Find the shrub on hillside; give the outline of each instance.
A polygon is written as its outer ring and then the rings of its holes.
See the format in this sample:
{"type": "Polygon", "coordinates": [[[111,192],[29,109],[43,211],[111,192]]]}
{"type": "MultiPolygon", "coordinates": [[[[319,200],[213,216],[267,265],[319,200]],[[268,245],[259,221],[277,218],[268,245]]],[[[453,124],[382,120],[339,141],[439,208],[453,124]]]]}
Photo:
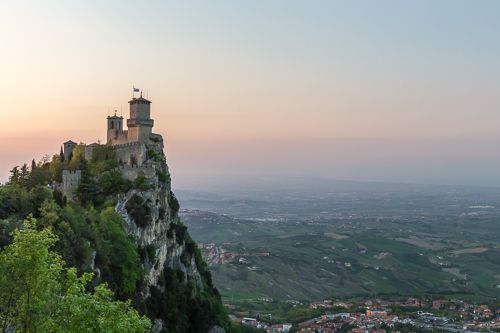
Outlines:
{"type": "Polygon", "coordinates": [[[133,182],[134,183],[134,187],[140,190],[145,191],[149,189],[150,187],[148,183],[146,182],[147,178],[142,174],[138,174],[140,175],[137,175],[133,182]]]}
{"type": "Polygon", "coordinates": [[[98,180],[98,185],[106,196],[111,195],[115,195],[119,193],[125,193],[129,191],[132,187],[132,181],[123,178],[121,173],[117,171],[111,171],[113,172],[106,173],[100,176],[98,180]]]}
{"type": "Polygon", "coordinates": [[[170,214],[171,218],[174,218],[178,212],[180,208],[179,202],[173,192],[171,192],[169,203],[170,209],[170,214]]]}
{"type": "Polygon", "coordinates": [[[150,216],[151,210],[143,198],[136,194],[134,194],[128,201],[125,207],[128,213],[139,227],[144,228],[149,224],[150,220],[150,216]]]}
{"type": "Polygon", "coordinates": [[[148,150],[146,154],[147,154],[147,159],[154,159],[152,160],[157,161],[159,160],[159,156],[154,150],[150,149],[151,150],[148,150]]]}
{"type": "Polygon", "coordinates": [[[169,181],[169,177],[166,173],[159,169],[156,169],[156,174],[158,177],[159,181],[166,182],[168,182],[169,181]]]}

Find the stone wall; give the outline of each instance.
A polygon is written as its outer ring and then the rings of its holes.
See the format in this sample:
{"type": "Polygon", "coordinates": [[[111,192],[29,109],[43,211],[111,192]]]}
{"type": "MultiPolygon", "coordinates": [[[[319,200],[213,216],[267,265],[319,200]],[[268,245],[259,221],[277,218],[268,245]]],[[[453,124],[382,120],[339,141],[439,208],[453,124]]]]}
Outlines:
{"type": "Polygon", "coordinates": [[[73,198],[73,193],[76,189],[79,183],[81,176],[81,172],[80,170],[74,171],[67,170],[63,170],[62,177],[63,182],[62,185],[62,193],[70,200],[74,199],[73,198]]]}
{"type": "Polygon", "coordinates": [[[91,143],[93,144],[87,145],[85,147],[85,158],[88,162],[91,158],[92,152],[94,147],[98,144],[95,143],[91,143]]]}
{"type": "Polygon", "coordinates": [[[133,181],[139,173],[143,174],[147,179],[148,182],[152,182],[156,176],[156,172],[155,167],[146,165],[125,165],[119,167],[112,170],[110,171],[116,171],[122,173],[122,177],[131,181],[133,181]]]}
{"type": "Polygon", "coordinates": [[[136,141],[137,142],[126,143],[124,144],[114,145],[113,148],[115,150],[117,159],[119,160],[121,159],[124,164],[136,164],[141,165],[146,159],[146,152],[147,150],[144,142],[136,141]],[[135,161],[132,160],[135,158],[135,161]]]}
{"type": "Polygon", "coordinates": [[[108,130],[107,137],[108,143],[111,139],[113,145],[128,143],[130,141],[128,135],[128,130],[108,130]]]}

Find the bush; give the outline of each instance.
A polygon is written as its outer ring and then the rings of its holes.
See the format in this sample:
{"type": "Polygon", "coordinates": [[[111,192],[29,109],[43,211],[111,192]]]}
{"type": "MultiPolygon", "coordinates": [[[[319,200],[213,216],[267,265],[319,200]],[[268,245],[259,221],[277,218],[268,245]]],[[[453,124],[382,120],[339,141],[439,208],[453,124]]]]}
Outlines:
{"type": "Polygon", "coordinates": [[[143,199],[138,194],[134,194],[128,201],[125,207],[128,213],[139,227],[144,228],[148,225],[150,221],[150,217],[151,209],[143,199]]]}
{"type": "Polygon", "coordinates": [[[183,225],[183,223],[179,221],[176,223],[172,223],[171,226],[173,229],[175,233],[176,240],[179,245],[182,245],[185,239],[185,238],[187,231],[187,227],[183,225]]]}
{"type": "Polygon", "coordinates": [[[60,190],[56,189],[52,192],[52,194],[53,198],[56,203],[60,206],[62,207],[66,205],[65,201],[64,200],[65,196],[63,196],[63,194],[60,190]]]}
{"type": "Polygon", "coordinates": [[[108,272],[104,268],[103,274],[112,274],[114,282],[116,283],[119,295],[131,295],[135,292],[137,283],[142,279],[142,270],[140,266],[140,260],[133,243],[123,229],[121,216],[110,207],[103,211],[100,215],[101,220],[98,229],[100,235],[104,242],[100,245],[106,249],[106,255],[109,259],[108,272]]]}
{"type": "Polygon", "coordinates": [[[166,173],[159,169],[156,169],[156,174],[158,177],[159,181],[166,182],[167,182],[171,179],[170,178],[166,173]]]}
{"type": "Polygon", "coordinates": [[[133,182],[135,187],[136,188],[141,190],[144,191],[148,190],[150,187],[148,183],[146,182],[147,178],[143,175],[139,174],[140,175],[137,175],[133,182]]]}
{"type": "Polygon", "coordinates": [[[185,282],[185,278],[182,271],[165,267],[158,283],[166,288],[162,293],[158,287],[150,286],[151,296],[140,306],[141,312],[146,314],[151,318],[159,318],[164,320],[167,325],[166,329],[170,332],[187,333],[203,333],[208,331],[212,327],[216,325],[226,328],[226,332],[234,332],[230,325],[227,315],[227,310],[223,307],[217,294],[213,294],[207,291],[193,295],[193,292],[196,288],[196,282],[192,280],[185,282]]]}
{"type": "Polygon", "coordinates": [[[156,259],[156,250],[153,244],[148,244],[145,249],[146,249],[147,254],[151,263],[155,263],[156,259]]]}
{"type": "Polygon", "coordinates": [[[119,162],[116,157],[116,153],[112,147],[111,143],[108,143],[104,145],[96,144],[92,150],[90,162],[91,169],[93,174],[96,175],[104,172],[109,171],[119,166],[119,162]]]}
{"type": "Polygon", "coordinates": [[[105,209],[109,207],[115,207],[117,204],[118,203],[116,199],[114,200],[107,200],[104,202],[103,209],[105,209]]]}
{"type": "Polygon", "coordinates": [[[151,159],[151,158],[155,160],[153,161],[158,161],[159,159],[159,155],[153,150],[151,149],[147,151],[146,156],[147,154],[147,159],[151,159]]]}
{"type": "Polygon", "coordinates": [[[171,218],[174,218],[178,212],[180,208],[179,202],[173,192],[171,192],[169,203],[170,209],[171,209],[170,213],[171,218]]]}
{"type": "Polygon", "coordinates": [[[98,185],[106,196],[111,195],[115,195],[119,193],[125,193],[129,191],[132,187],[132,181],[123,178],[121,173],[117,171],[111,171],[113,172],[106,173],[100,176],[98,180],[98,185]]]}

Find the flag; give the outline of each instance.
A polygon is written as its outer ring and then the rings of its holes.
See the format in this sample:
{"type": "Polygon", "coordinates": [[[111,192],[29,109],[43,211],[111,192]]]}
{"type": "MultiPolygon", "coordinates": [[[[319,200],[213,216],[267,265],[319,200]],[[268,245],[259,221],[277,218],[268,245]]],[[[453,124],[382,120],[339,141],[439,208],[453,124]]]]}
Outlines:
{"type": "Polygon", "coordinates": [[[139,92],[139,89],[134,87],[133,90],[135,92],[139,92]]]}

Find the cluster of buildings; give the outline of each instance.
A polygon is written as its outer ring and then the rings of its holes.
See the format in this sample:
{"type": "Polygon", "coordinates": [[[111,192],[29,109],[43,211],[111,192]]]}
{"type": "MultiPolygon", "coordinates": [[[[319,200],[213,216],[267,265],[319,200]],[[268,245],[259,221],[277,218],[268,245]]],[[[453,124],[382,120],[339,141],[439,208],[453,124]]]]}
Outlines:
{"type": "Polygon", "coordinates": [[[242,318],[238,318],[229,316],[234,321],[239,322],[245,325],[260,329],[266,332],[267,333],[282,332],[284,333],[289,332],[293,325],[289,323],[270,325],[264,322],[259,321],[255,318],[247,318],[249,317],[242,318]]]}
{"type": "Polygon", "coordinates": [[[206,243],[208,244],[199,243],[198,246],[199,249],[205,249],[209,250],[208,256],[205,258],[213,265],[222,264],[222,265],[230,263],[237,262],[247,264],[250,262],[244,257],[255,256],[269,256],[269,253],[243,253],[245,254],[231,253],[227,252],[222,246],[217,246],[213,243],[206,243]]]}
{"type": "Polygon", "coordinates": [[[327,256],[323,257],[324,260],[327,260],[328,263],[336,265],[338,268],[347,267],[345,268],[350,268],[352,267],[351,263],[347,262],[345,263],[339,262],[341,261],[336,261],[332,260],[327,256]]]}
{"type": "Polygon", "coordinates": [[[345,323],[357,327],[348,332],[353,333],[385,333],[384,329],[373,329],[383,324],[393,328],[396,323],[409,323],[415,326],[430,329],[433,327],[439,327],[452,330],[470,330],[475,331],[486,330],[490,331],[500,329],[500,318],[487,321],[494,317],[495,313],[484,304],[480,305],[472,304],[459,299],[430,301],[425,299],[409,298],[405,301],[398,301],[392,302],[376,299],[353,303],[345,302],[332,302],[328,300],[321,302],[312,302],[309,308],[316,309],[322,307],[343,307],[348,308],[354,305],[360,307],[366,308],[366,313],[346,313],[330,315],[326,315],[300,323],[298,327],[303,327],[302,332],[306,333],[311,332],[328,333],[338,331],[345,323]],[[421,311],[416,311],[418,318],[412,319],[407,315],[402,318],[390,313],[393,311],[389,306],[412,306],[416,308],[429,308],[433,310],[454,310],[459,312],[458,321],[453,322],[452,319],[421,311]],[[330,322],[332,318],[336,318],[341,317],[337,322],[330,322]],[[468,321],[469,317],[472,321],[468,321]]]}
{"type": "MultiPolygon", "coordinates": [[[[484,304],[480,305],[472,304],[459,299],[430,301],[411,297],[404,301],[396,301],[392,302],[379,299],[374,299],[357,302],[347,302],[326,300],[321,302],[311,302],[309,309],[336,307],[349,308],[353,306],[366,309],[365,312],[327,314],[303,322],[298,325],[302,333],[331,333],[340,331],[344,324],[349,324],[352,328],[348,333],[387,333],[383,326],[393,333],[400,333],[393,330],[396,323],[409,324],[426,329],[439,328],[454,331],[487,331],[500,330],[500,318],[493,319],[495,313],[484,304]],[[423,308],[429,308],[435,310],[454,310],[459,312],[459,316],[455,318],[448,318],[419,310],[423,308]],[[412,316],[408,315],[400,316],[393,314],[391,306],[408,306],[415,307],[415,312],[412,316]]],[[[288,332],[293,325],[289,324],[268,325],[256,319],[247,317],[239,318],[232,316],[232,320],[269,332],[288,332]]],[[[249,311],[234,313],[243,316],[250,316],[249,311]]],[[[234,306],[225,305],[230,307],[234,310],[234,306]]]]}
{"type": "MultiPolygon", "coordinates": [[[[106,143],[110,143],[115,154],[121,165],[129,166],[128,172],[135,175],[143,170],[135,170],[148,160],[147,151],[152,150],[157,153],[161,153],[163,148],[163,140],[161,135],[151,132],[155,122],[150,116],[150,107],[151,101],[143,98],[142,93],[139,98],[134,98],[128,102],[130,105],[130,118],[125,120],[122,116],[117,116],[116,110],[114,116],[107,116],[107,134],[106,143]]],[[[64,170],[62,174],[62,183],[59,188],[68,199],[72,199],[73,193],[79,184],[81,177],[81,170],[64,170]]],[[[63,143],[62,149],[65,160],[69,160],[72,158],[74,149],[77,147],[77,143],[70,140],[63,143]]],[[[94,148],[99,144],[97,142],[84,146],[84,156],[86,160],[90,160],[94,148]]],[[[54,183],[51,187],[55,187],[54,183]]]]}
{"type": "Polygon", "coordinates": [[[373,330],[373,327],[378,327],[384,323],[390,327],[393,327],[395,323],[399,322],[406,323],[411,321],[407,318],[401,320],[395,315],[387,315],[387,313],[365,313],[357,312],[355,313],[344,313],[324,315],[318,318],[316,318],[300,323],[298,327],[302,327],[306,333],[309,328],[313,332],[317,331],[323,333],[332,333],[340,330],[345,323],[356,327],[352,329],[351,333],[365,333],[365,331],[373,333],[385,333],[386,331],[382,329],[373,330]]]}

